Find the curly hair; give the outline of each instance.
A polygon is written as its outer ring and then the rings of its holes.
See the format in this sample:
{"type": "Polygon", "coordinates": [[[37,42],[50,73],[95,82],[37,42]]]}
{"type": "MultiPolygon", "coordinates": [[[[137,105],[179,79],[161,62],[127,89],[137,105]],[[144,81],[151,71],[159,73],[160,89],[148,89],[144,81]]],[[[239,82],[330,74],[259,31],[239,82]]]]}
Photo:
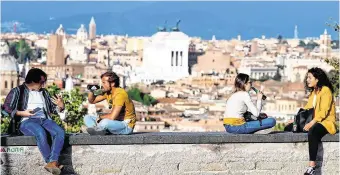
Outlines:
{"type": "Polygon", "coordinates": [[[309,69],[305,77],[305,86],[306,90],[310,92],[314,90],[314,87],[308,87],[307,81],[308,73],[310,73],[318,80],[317,85],[316,85],[319,90],[320,88],[321,90],[322,86],[326,86],[330,89],[333,94],[334,92],[334,90],[332,85],[326,73],[322,69],[317,67],[312,67],[314,68],[309,69]]]}

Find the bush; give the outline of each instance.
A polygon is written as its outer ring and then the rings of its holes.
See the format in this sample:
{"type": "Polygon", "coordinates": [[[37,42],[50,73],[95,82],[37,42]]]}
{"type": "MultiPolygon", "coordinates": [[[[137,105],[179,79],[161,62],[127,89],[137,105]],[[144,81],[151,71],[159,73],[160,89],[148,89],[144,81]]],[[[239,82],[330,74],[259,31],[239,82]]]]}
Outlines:
{"type": "MultiPolygon", "coordinates": [[[[79,88],[74,88],[76,89],[73,89],[69,92],[62,92],[62,97],[65,105],[66,115],[66,116],[63,122],[58,115],[52,115],[52,119],[59,125],[64,128],[67,133],[75,133],[80,132],[80,129],[83,124],[83,118],[86,113],[87,113],[87,109],[82,107],[82,103],[86,100],[86,97],[81,93],[80,92],[79,88]]],[[[59,89],[56,85],[52,85],[47,88],[47,89],[51,95],[53,95],[61,92],[60,87],[59,89]]]]}

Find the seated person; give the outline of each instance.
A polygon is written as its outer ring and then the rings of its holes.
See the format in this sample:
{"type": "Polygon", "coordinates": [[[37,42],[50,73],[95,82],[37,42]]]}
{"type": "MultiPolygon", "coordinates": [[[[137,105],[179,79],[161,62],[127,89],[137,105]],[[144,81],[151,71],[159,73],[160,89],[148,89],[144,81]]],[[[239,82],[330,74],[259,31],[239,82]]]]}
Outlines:
{"type": "Polygon", "coordinates": [[[46,163],[45,169],[54,174],[60,174],[62,166],[58,165],[58,160],[64,144],[65,131],[52,120],[50,114],[52,113],[56,114],[60,111],[64,109],[64,104],[61,97],[59,95],[51,98],[47,90],[43,88],[47,79],[46,73],[41,70],[36,68],[33,68],[29,70],[25,79],[25,83],[11,90],[7,96],[4,103],[3,108],[5,112],[11,115],[11,117],[20,116],[21,118],[19,129],[25,136],[34,136],[37,142],[37,145],[46,163]],[[48,132],[53,138],[51,147],[48,143],[46,132],[48,132]],[[39,110],[33,112],[34,108],[39,110]]]}
{"type": "Polygon", "coordinates": [[[251,112],[254,117],[259,117],[261,111],[262,105],[262,97],[263,95],[261,91],[257,95],[257,101],[256,106],[252,101],[249,92],[251,88],[252,84],[248,75],[240,73],[235,79],[235,90],[229,98],[226,105],[226,109],[224,117],[224,124],[225,128],[228,133],[241,134],[246,134],[253,133],[260,130],[271,128],[276,125],[276,120],[273,118],[266,118],[260,121],[252,121],[246,122],[244,116],[247,111],[251,112]]]}
{"type": "Polygon", "coordinates": [[[136,117],[134,105],[131,99],[129,99],[127,92],[123,89],[119,87],[119,77],[113,72],[107,72],[101,75],[101,79],[103,88],[103,94],[95,96],[93,92],[89,92],[88,97],[89,103],[94,104],[102,101],[107,100],[112,109],[109,114],[99,115],[86,115],[84,118],[84,122],[87,128],[87,132],[92,135],[118,134],[132,134],[136,121],[136,117]]]}

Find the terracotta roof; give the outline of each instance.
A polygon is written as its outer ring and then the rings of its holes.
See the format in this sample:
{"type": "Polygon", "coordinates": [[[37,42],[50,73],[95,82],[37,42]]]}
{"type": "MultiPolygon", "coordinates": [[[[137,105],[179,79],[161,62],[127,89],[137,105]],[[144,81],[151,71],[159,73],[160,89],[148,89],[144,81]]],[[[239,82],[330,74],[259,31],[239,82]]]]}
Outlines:
{"type": "Polygon", "coordinates": [[[158,103],[176,103],[174,102],[178,101],[180,100],[178,98],[161,98],[157,99],[158,103]]]}

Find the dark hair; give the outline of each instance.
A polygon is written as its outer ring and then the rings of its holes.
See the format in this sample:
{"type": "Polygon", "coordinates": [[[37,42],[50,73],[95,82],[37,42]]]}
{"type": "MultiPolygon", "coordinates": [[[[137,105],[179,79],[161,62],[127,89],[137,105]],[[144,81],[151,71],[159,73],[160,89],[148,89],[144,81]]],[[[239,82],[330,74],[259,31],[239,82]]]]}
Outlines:
{"type": "Polygon", "coordinates": [[[29,84],[30,83],[39,83],[41,79],[41,75],[42,76],[47,80],[47,74],[42,70],[37,68],[33,68],[29,70],[25,78],[25,83],[29,84]]]}
{"type": "Polygon", "coordinates": [[[305,77],[305,87],[307,91],[313,91],[314,89],[314,87],[308,87],[307,81],[308,75],[308,73],[310,73],[318,80],[317,85],[316,85],[319,90],[320,88],[321,90],[322,86],[326,86],[331,90],[332,94],[334,91],[333,87],[327,75],[322,69],[317,67],[312,67],[314,68],[309,69],[305,77]]]}
{"type": "Polygon", "coordinates": [[[100,76],[102,77],[100,78],[106,77],[110,78],[108,80],[108,82],[113,83],[114,83],[114,87],[119,87],[120,83],[120,80],[117,74],[113,72],[106,72],[100,76]]]}
{"type": "Polygon", "coordinates": [[[234,84],[235,90],[235,92],[240,91],[245,91],[245,84],[248,83],[249,79],[249,75],[241,73],[240,73],[236,76],[234,84]]]}

